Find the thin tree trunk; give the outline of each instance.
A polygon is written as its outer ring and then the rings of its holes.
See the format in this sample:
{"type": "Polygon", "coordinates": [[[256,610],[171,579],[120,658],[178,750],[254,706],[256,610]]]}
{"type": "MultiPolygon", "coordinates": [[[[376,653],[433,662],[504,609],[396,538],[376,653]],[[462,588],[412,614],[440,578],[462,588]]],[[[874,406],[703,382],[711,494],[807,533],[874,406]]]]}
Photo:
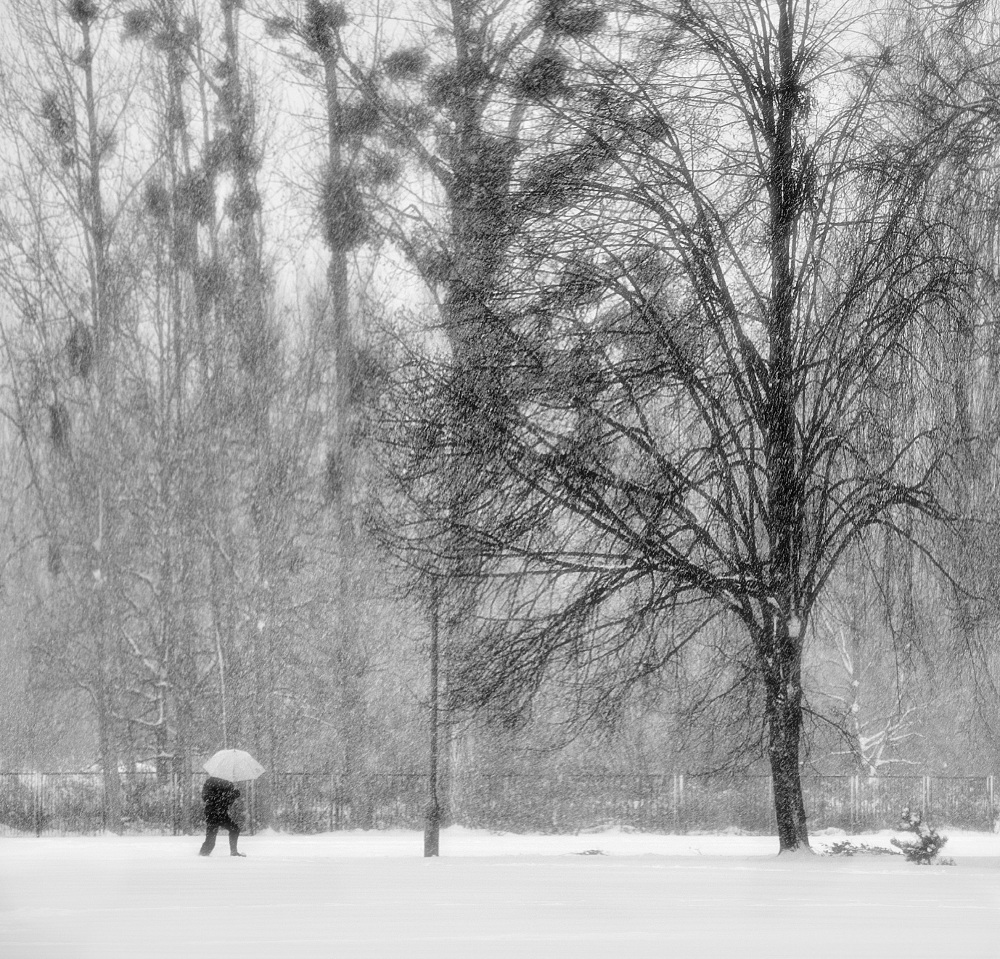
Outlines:
{"type": "Polygon", "coordinates": [[[97,706],[99,755],[104,785],[106,827],[114,833],[121,834],[123,830],[123,808],[121,784],[119,769],[119,758],[116,742],[113,713],[110,702],[107,678],[105,674],[105,652],[103,642],[97,641],[97,706]]]}
{"type": "MultiPolygon", "coordinates": [[[[341,670],[341,725],[343,744],[343,779],[355,824],[367,829],[371,824],[372,811],[365,782],[364,757],[368,751],[364,696],[361,688],[357,604],[357,548],[354,511],[355,477],[354,451],[351,440],[352,403],[351,386],[354,352],[348,261],[349,239],[338,234],[339,225],[333,220],[326,225],[330,257],[327,268],[327,282],[330,307],[329,323],[321,334],[322,349],[332,359],[334,380],[329,396],[333,427],[328,453],[328,481],[337,512],[338,557],[337,561],[338,619],[336,632],[341,670]]],[[[323,64],[327,133],[328,175],[331,188],[346,182],[348,171],[344,162],[341,128],[341,96],[338,79],[339,38],[319,51],[323,64]]]]}
{"type": "MultiPolygon", "coordinates": [[[[97,436],[93,439],[99,444],[112,433],[109,426],[114,388],[114,380],[111,362],[113,330],[109,321],[107,249],[108,237],[104,216],[101,176],[100,134],[93,69],[93,49],[89,15],[77,18],[81,30],[82,48],[80,63],[84,76],[84,102],[87,126],[87,163],[89,180],[82,209],[90,218],[89,229],[84,232],[90,246],[88,261],[90,276],[91,311],[94,334],[97,380],[97,436]]],[[[100,472],[97,479],[97,502],[94,530],[95,567],[93,574],[96,596],[96,664],[98,687],[99,748],[104,779],[108,826],[114,833],[122,832],[122,795],[112,706],[106,672],[110,650],[114,649],[111,614],[108,608],[107,581],[111,571],[107,557],[111,541],[109,515],[105,498],[105,476],[100,472]]]]}
{"type": "Polygon", "coordinates": [[[428,803],[425,821],[424,838],[424,857],[434,857],[439,855],[439,846],[442,810],[438,789],[439,785],[438,778],[440,749],[439,694],[439,592],[436,582],[432,589],[430,617],[430,691],[429,714],[428,803]]]}
{"type": "Polygon", "coordinates": [[[273,811],[278,744],[273,702],[276,678],[278,622],[276,594],[281,582],[276,546],[281,526],[281,499],[285,494],[278,477],[281,471],[271,426],[271,410],[277,379],[277,360],[270,325],[263,265],[254,143],[256,114],[252,98],[246,94],[241,68],[238,22],[239,4],[234,0],[220,0],[227,62],[219,103],[231,141],[233,188],[230,211],[237,263],[237,288],[233,295],[232,321],[238,333],[250,441],[257,489],[253,491],[252,517],[257,543],[257,580],[254,589],[256,620],[249,628],[254,694],[254,744],[267,772],[255,789],[255,815],[261,825],[269,825],[273,811]]]}

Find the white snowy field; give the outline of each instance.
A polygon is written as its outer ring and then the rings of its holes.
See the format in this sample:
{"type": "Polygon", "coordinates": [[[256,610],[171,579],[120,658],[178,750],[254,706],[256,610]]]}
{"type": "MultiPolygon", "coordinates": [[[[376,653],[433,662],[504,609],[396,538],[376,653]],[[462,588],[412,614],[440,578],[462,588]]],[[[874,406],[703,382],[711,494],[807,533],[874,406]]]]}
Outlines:
{"type": "MultiPolygon", "coordinates": [[[[1000,956],[1000,836],[951,832],[945,851],[956,865],[917,867],[898,857],[777,856],[775,838],[730,836],[663,836],[613,831],[569,836],[523,836],[452,829],[444,831],[440,859],[423,859],[421,834],[399,831],[298,836],[264,835],[241,838],[245,859],[230,858],[223,833],[211,859],[199,857],[196,837],[0,838],[0,959],[319,959],[495,959],[646,959],[701,959],[737,956],[741,959],[893,959],[982,959],[1000,956]]],[[[848,837],[855,843],[887,845],[892,833],[848,837]]],[[[821,850],[843,835],[814,836],[813,847],[821,850]]]]}

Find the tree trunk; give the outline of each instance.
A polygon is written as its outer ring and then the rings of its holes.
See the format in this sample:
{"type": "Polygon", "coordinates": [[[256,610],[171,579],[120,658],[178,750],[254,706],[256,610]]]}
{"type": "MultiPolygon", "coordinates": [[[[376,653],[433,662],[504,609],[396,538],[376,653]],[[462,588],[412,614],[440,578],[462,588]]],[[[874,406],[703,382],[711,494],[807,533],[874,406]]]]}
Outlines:
{"type": "Polygon", "coordinates": [[[192,732],[194,725],[193,709],[190,699],[190,685],[181,690],[176,705],[176,717],[177,729],[174,750],[174,773],[180,784],[180,814],[177,827],[183,835],[189,835],[193,832],[191,787],[192,783],[192,755],[193,751],[192,732]]]}
{"type": "Polygon", "coordinates": [[[796,619],[792,628],[778,615],[774,615],[765,633],[762,662],[766,693],[765,711],[768,740],[768,756],[772,776],[775,811],[780,853],[809,849],[807,823],[802,790],[799,758],[802,723],[801,647],[801,626],[796,619]]]}
{"type": "MultiPolygon", "coordinates": [[[[271,647],[273,628],[271,624],[265,621],[262,615],[252,639],[251,654],[253,658],[253,678],[255,703],[254,716],[254,752],[266,768],[266,772],[256,783],[254,795],[254,827],[267,828],[273,825],[276,743],[276,735],[272,705],[272,692],[275,687],[274,653],[271,647]]],[[[258,537],[262,549],[267,540],[263,530],[258,537]]]]}
{"type": "Polygon", "coordinates": [[[98,679],[97,700],[99,753],[104,785],[105,826],[112,832],[120,835],[123,830],[123,808],[118,751],[116,747],[111,706],[108,700],[106,679],[104,675],[103,648],[102,644],[98,644],[98,679]]]}
{"type": "MultiPolygon", "coordinates": [[[[110,434],[111,405],[114,398],[114,379],[111,362],[113,328],[110,316],[108,290],[109,272],[107,258],[109,235],[104,215],[101,173],[101,142],[93,64],[94,52],[90,29],[91,13],[82,9],[73,16],[81,31],[82,48],[79,60],[83,73],[87,139],[86,188],[81,188],[81,213],[85,220],[85,238],[89,247],[87,258],[93,328],[97,365],[97,444],[110,434]]],[[[107,827],[117,834],[122,832],[122,796],[117,745],[113,727],[113,712],[106,672],[107,662],[115,647],[111,638],[114,634],[105,582],[111,571],[109,556],[112,539],[105,499],[105,475],[97,474],[97,503],[93,542],[96,553],[93,574],[96,592],[96,657],[99,752],[104,778],[107,827]]]]}
{"type": "MultiPolygon", "coordinates": [[[[362,681],[365,664],[359,638],[359,562],[354,501],[357,478],[352,433],[354,406],[351,384],[355,361],[355,338],[349,266],[349,255],[359,238],[338,221],[338,207],[332,203],[324,208],[326,238],[330,253],[327,269],[329,314],[320,339],[328,370],[332,360],[333,380],[327,391],[328,413],[332,426],[327,452],[327,487],[337,514],[337,640],[341,687],[342,775],[353,824],[365,829],[373,827],[374,815],[367,764],[370,740],[366,697],[362,681]]],[[[329,189],[346,205],[351,175],[350,160],[343,155],[350,145],[342,131],[342,94],[339,78],[340,36],[313,48],[323,63],[329,189]]]]}
{"type": "Polygon", "coordinates": [[[440,746],[439,697],[439,593],[436,582],[432,592],[430,624],[431,629],[430,640],[429,762],[428,771],[428,803],[425,821],[424,838],[424,857],[435,857],[439,855],[439,844],[442,810],[439,794],[438,781],[440,746]]]}
{"type": "Polygon", "coordinates": [[[774,696],[769,692],[767,705],[768,727],[768,747],[773,786],[774,802],[780,853],[809,848],[807,824],[802,792],[799,755],[802,714],[800,691],[796,697],[788,689],[784,695],[774,696]]]}
{"type": "Polygon", "coordinates": [[[235,0],[220,0],[227,71],[219,91],[218,108],[235,156],[232,168],[233,190],[228,204],[237,280],[230,302],[230,320],[236,332],[243,386],[246,433],[254,460],[252,470],[255,487],[250,508],[257,549],[256,582],[251,586],[256,620],[247,630],[253,699],[253,747],[267,772],[255,788],[253,813],[256,825],[271,826],[274,809],[279,749],[274,703],[281,639],[278,594],[284,576],[279,561],[279,544],[284,532],[283,499],[286,495],[280,440],[272,430],[271,415],[279,378],[276,331],[272,328],[268,285],[263,264],[259,190],[257,184],[259,165],[255,144],[257,133],[257,111],[253,97],[247,91],[237,18],[242,5],[235,0]]]}
{"type": "Polygon", "coordinates": [[[799,768],[799,751],[802,720],[801,701],[801,592],[800,573],[803,532],[802,491],[797,473],[797,450],[794,322],[796,294],[795,260],[791,251],[799,210],[796,198],[797,181],[794,162],[795,84],[798,80],[794,64],[794,6],[780,1],[774,65],[780,78],[768,132],[770,160],[770,315],[768,319],[769,361],[768,399],[764,418],[766,471],[769,482],[767,501],[771,594],[764,610],[763,669],[767,691],[766,715],[780,853],[809,847],[799,768]]]}

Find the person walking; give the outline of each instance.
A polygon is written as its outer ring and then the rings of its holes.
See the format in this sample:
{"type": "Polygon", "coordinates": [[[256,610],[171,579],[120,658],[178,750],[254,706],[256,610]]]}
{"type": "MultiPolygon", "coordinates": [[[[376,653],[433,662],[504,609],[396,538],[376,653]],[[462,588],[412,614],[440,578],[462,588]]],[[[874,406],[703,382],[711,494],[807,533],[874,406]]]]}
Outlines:
{"type": "Polygon", "coordinates": [[[205,803],[206,837],[200,849],[200,856],[209,856],[214,848],[217,834],[220,828],[227,828],[229,836],[230,856],[245,857],[245,854],[238,851],[237,846],[240,830],[238,825],[230,816],[229,807],[242,794],[232,782],[211,775],[203,784],[202,797],[205,803]]]}

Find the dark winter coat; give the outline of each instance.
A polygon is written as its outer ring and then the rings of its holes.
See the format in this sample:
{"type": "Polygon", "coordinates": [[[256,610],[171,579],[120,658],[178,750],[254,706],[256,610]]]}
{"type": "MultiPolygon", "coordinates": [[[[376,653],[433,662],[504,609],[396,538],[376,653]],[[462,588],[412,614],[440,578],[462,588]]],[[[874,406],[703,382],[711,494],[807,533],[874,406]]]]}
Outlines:
{"type": "Polygon", "coordinates": [[[209,825],[224,823],[228,818],[228,811],[231,804],[242,794],[231,782],[215,777],[209,777],[204,783],[202,791],[202,798],[205,803],[205,811],[206,821],[209,825]]]}

